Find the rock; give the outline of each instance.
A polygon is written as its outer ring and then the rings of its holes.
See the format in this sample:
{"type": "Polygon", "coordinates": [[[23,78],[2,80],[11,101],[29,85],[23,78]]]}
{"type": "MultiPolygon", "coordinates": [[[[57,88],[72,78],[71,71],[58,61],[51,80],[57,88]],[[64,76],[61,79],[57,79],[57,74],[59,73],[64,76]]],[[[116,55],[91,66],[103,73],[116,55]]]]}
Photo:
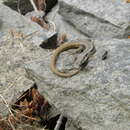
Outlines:
{"type": "Polygon", "coordinates": [[[30,0],[24,0],[20,1],[16,0],[1,0],[1,4],[2,3],[14,10],[18,12],[19,12],[24,15],[28,12],[33,11],[33,7],[30,2],[30,0]]]}
{"type": "MultiPolygon", "coordinates": [[[[47,54],[48,56],[48,49],[47,51],[42,49],[39,47],[33,44],[29,41],[25,39],[19,39],[14,37],[13,38],[11,34],[6,34],[0,38],[0,116],[7,118],[9,113],[9,109],[11,109],[11,105],[13,105],[23,93],[32,87],[33,87],[35,82],[33,80],[29,80],[27,77],[26,69],[24,67],[25,65],[35,61],[36,62],[42,59],[42,61],[47,54]],[[6,102],[8,104],[5,104],[5,100],[6,102]],[[9,108],[8,106],[9,104],[9,108]]],[[[48,119],[55,117],[55,116],[60,114],[60,113],[52,104],[48,114],[48,119]]],[[[29,129],[25,124],[24,127],[24,128],[29,129]]],[[[19,124],[19,126],[17,127],[23,126],[19,124]]]]}
{"type": "MultiPolygon", "coordinates": [[[[25,69],[21,66],[26,62],[30,62],[34,57],[31,52],[34,52],[34,48],[33,51],[30,43],[25,40],[23,43],[21,40],[11,38],[11,35],[7,35],[2,36],[0,40],[0,103],[0,115],[3,115],[3,117],[7,116],[7,115],[9,111],[7,105],[4,101],[5,99],[7,103],[11,105],[11,104],[15,103],[15,102],[19,96],[21,96],[22,93],[28,89],[33,86],[34,82],[30,80],[25,77],[26,73],[25,69]]],[[[36,53],[35,56],[37,55],[36,53]]]]}
{"type": "MultiPolygon", "coordinates": [[[[27,70],[29,78],[35,80],[39,88],[41,93],[46,96],[49,101],[59,110],[65,114],[68,119],[70,119],[75,129],[90,130],[129,130],[129,123],[130,111],[129,107],[130,97],[130,71],[129,67],[130,61],[130,57],[129,53],[130,47],[130,40],[124,40],[113,39],[109,40],[95,40],[96,53],[89,63],[85,70],[74,76],[70,78],[63,78],[59,77],[52,73],[49,66],[50,64],[50,56],[46,56],[42,61],[32,63],[32,64],[25,66],[27,70]],[[106,50],[108,52],[108,56],[106,60],[102,60],[102,56],[106,50]]],[[[72,64],[67,52],[65,52],[59,58],[57,65],[60,68],[70,66],[72,64]]]]}
{"type": "Polygon", "coordinates": [[[130,22],[130,5],[124,1],[119,0],[115,1],[111,0],[97,0],[96,2],[93,0],[82,0],[78,1],[72,0],[60,0],[59,5],[60,5],[59,12],[65,19],[65,20],[69,21],[72,25],[83,33],[87,36],[95,38],[103,39],[116,38],[127,38],[130,33],[130,28],[129,30],[130,22]]]}
{"type": "Polygon", "coordinates": [[[46,54],[46,51],[43,52],[43,49],[41,49],[37,46],[46,38],[47,38],[47,33],[38,25],[21,15],[7,7],[2,4],[0,4],[0,38],[0,88],[0,103],[1,101],[0,105],[0,115],[7,116],[8,112],[9,112],[7,106],[3,104],[3,99],[5,99],[9,104],[14,102],[22,93],[31,87],[34,83],[34,82],[26,78],[26,72],[24,68],[22,66],[27,63],[26,62],[30,63],[30,62],[40,58],[41,56],[46,54]],[[16,37],[11,35],[11,32],[12,28],[16,35],[17,36],[22,34],[26,36],[30,34],[31,35],[23,39],[22,37],[16,37]],[[35,34],[31,34],[36,31],[39,31],[35,34]],[[41,52],[39,54],[39,48],[41,52]]]}
{"type": "Polygon", "coordinates": [[[12,10],[8,7],[3,5],[4,4],[0,4],[0,29],[2,33],[1,35],[6,32],[8,32],[12,30],[12,29],[16,29],[15,30],[22,33],[26,36],[31,35],[28,37],[28,41],[29,40],[36,45],[39,45],[40,44],[49,37],[55,34],[57,32],[55,32],[51,30],[48,31],[42,28],[37,24],[33,22],[29,19],[28,19],[20,14],[12,10]]]}
{"type": "MultiPolygon", "coordinates": [[[[41,27],[3,5],[0,5],[0,27],[1,30],[0,35],[1,36],[0,43],[0,96],[2,95],[8,103],[12,103],[12,99],[19,93],[31,87],[35,80],[39,88],[40,93],[56,108],[58,115],[59,111],[66,116],[68,121],[66,126],[66,130],[76,130],[80,129],[85,130],[129,130],[130,126],[129,125],[130,111],[129,107],[130,91],[130,71],[129,67],[130,61],[130,57],[129,53],[130,47],[130,39],[124,39],[121,40],[117,39],[101,40],[97,39],[94,42],[97,52],[90,61],[85,69],[78,74],[70,78],[63,78],[59,77],[52,73],[49,66],[50,64],[51,51],[49,52],[44,49],[44,50],[37,46],[44,40],[48,38],[48,32],[43,32],[45,31],[41,27]],[[11,34],[6,35],[5,36],[6,32],[12,30],[10,29],[15,29],[27,35],[33,32],[38,31],[38,33],[28,40],[29,39],[22,39],[11,37],[11,34]],[[109,52],[106,60],[102,60],[102,56],[107,50],[109,52]],[[33,43],[37,45],[31,44],[33,43]]],[[[97,16],[94,14],[86,13],[82,8],[82,11],[77,8],[73,8],[72,6],[66,3],[60,2],[60,14],[64,17],[62,17],[57,14],[55,21],[56,26],[61,23],[61,27],[59,27],[59,32],[65,31],[69,35],[69,39],[73,39],[91,37],[98,38],[125,37],[126,32],[125,28],[128,28],[127,31],[129,32],[128,24],[126,17],[121,15],[124,21],[124,24],[119,24],[122,22],[114,20],[109,23],[110,19],[105,20],[105,16],[97,16]],[[78,18],[82,16],[76,14],[77,10],[82,14],[87,15],[87,17],[90,21],[94,21],[95,25],[91,33],[87,33],[84,31],[85,27],[80,30],[79,26],[73,27],[66,22],[65,22],[63,18],[71,23],[71,20],[74,20],[73,26],[75,23],[74,17],[78,18]],[[71,18],[68,11],[68,17],[62,14],[67,14],[63,11],[61,14],[61,10],[66,9],[67,8],[70,12],[70,6],[72,11],[71,13],[75,15],[71,18]],[[109,27],[108,31],[103,32],[101,26],[96,32],[95,29],[96,25],[102,25],[102,23],[104,27],[109,27]],[[109,30],[110,28],[116,30],[117,32],[109,30]],[[80,32],[74,29],[77,28],[80,32]],[[85,34],[85,36],[81,34],[85,34]],[[90,36],[87,34],[91,34],[90,36]]],[[[64,68],[67,69],[72,69],[75,57],[68,52],[63,52],[60,56],[58,60],[57,67],[60,69],[64,68]]],[[[7,111],[7,107],[0,103],[0,111],[4,116],[5,110],[7,111]]],[[[0,102],[3,100],[0,98],[0,102]]]]}
{"type": "Polygon", "coordinates": [[[65,33],[67,35],[67,39],[70,40],[81,39],[85,39],[86,37],[85,35],[80,32],[81,31],[76,30],[76,28],[75,28],[69,23],[63,18],[65,17],[62,17],[62,16],[58,14],[59,5],[58,5],[54,8],[53,8],[52,12],[49,13],[47,17],[49,21],[52,21],[55,25],[56,33],[57,31],[60,35],[61,34],[65,33]]]}

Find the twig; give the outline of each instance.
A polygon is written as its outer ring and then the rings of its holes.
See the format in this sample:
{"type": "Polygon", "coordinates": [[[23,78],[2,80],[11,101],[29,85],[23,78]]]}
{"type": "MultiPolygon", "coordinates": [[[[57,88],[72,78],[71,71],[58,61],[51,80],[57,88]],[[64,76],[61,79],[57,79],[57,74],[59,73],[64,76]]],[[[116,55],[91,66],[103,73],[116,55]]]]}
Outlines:
{"type": "Polygon", "coordinates": [[[56,32],[56,26],[54,22],[49,20],[49,23],[52,24],[53,28],[53,32],[56,32]]]}
{"type": "Polygon", "coordinates": [[[12,111],[26,118],[31,120],[35,120],[36,121],[38,119],[31,117],[27,116],[13,109],[11,109],[12,111]]]}
{"type": "Polygon", "coordinates": [[[8,110],[13,117],[14,117],[14,116],[9,106],[9,105],[3,96],[0,94],[1,99],[3,100],[6,105],[6,106],[8,109],[8,110]]]}
{"type": "Polygon", "coordinates": [[[12,129],[12,130],[16,130],[12,123],[11,122],[9,118],[8,121],[12,129]]]}
{"type": "Polygon", "coordinates": [[[5,119],[7,118],[2,118],[1,120],[0,118],[0,122],[3,121],[7,120],[5,119]]]}
{"type": "Polygon", "coordinates": [[[59,130],[62,123],[63,117],[62,113],[59,118],[55,127],[54,130],[59,130]]]}
{"type": "Polygon", "coordinates": [[[38,12],[38,10],[33,0],[30,0],[30,2],[33,7],[34,11],[38,12]]]}
{"type": "MultiPolygon", "coordinates": [[[[14,115],[11,110],[7,102],[4,97],[0,94],[0,96],[6,105],[6,106],[8,109],[8,110],[10,113],[14,118],[15,119],[14,115]]],[[[12,130],[16,130],[14,126],[13,125],[9,119],[8,121],[9,123],[12,129],[12,130]]]]}
{"type": "Polygon", "coordinates": [[[38,32],[39,31],[35,31],[31,33],[26,35],[26,36],[23,37],[23,39],[25,39],[29,37],[38,32]]]}

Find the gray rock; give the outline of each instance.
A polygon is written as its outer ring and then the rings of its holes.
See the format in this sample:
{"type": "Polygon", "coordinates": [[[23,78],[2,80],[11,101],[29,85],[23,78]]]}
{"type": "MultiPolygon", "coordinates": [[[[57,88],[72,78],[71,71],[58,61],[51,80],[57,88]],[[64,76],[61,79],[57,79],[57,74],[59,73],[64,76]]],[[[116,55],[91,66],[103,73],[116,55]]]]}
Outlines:
{"type": "Polygon", "coordinates": [[[41,17],[41,18],[46,14],[42,11],[34,11],[26,13],[26,15],[24,15],[28,18],[35,17],[41,17]]]}
{"type": "MultiPolygon", "coordinates": [[[[91,60],[85,70],[74,76],[70,78],[63,78],[59,77],[52,73],[49,66],[50,62],[50,56],[45,56],[43,61],[35,62],[26,66],[27,71],[29,79],[34,79],[37,83],[41,93],[47,96],[46,97],[55,107],[66,115],[68,119],[72,120],[71,124],[72,123],[75,129],[90,130],[129,130],[130,126],[129,124],[130,110],[129,106],[130,98],[130,71],[129,67],[130,61],[130,57],[129,53],[130,47],[130,40],[122,40],[112,39],[107,41],[105,40],[95,40],[94,44],[95,44],[97,52],[91,60]],[[108,57],[106,60],[102,60],[102,56],[107,49],[108,53],[108,57]]],[[[64,67],[71,66],[72,62],[69,53],[65,52],[59,58],[57,65],[60,68],[64,67]]]]}
{"type": "Polygon", "coordinates": [[[126,3],[124,2],[126,1],[117,0],[119,1],[105,0],[104,1],[100,0],[95,1],[93,0],[82,0],[78,1],[72,0],[60,0],[59,4],[60,6],[59,11],[60,15],[61,15],[68,21],[77,29],[79,30],[87,36],[95,38],[99,38],[103,39],[110,38],[125,38],[129,35],[130,31],[130,27],[129,29],[130,23],[130,5],[126,3]]]}
{"type": "Polygon", "coordinates": [[[47,38],[47,33],[49,32],[46,32],[38,25],[34,23],[30,20],[7,7],[2,4],[0,4],[0,55],[0,115],[7,116],[8,112],[8,108],[3,101],[4,98],[6,100],[8,104],[13,103],[14,103],[17,98],[25,91],[31,87],[34,83],[33,81],[29,80],[25,77],[26,73],[25,69],[21,66],[27,62],[30,63],[30,62],[40,58],[41,55],[45,55],[47,51],[42,52],[43,50],[42,48],[40,53],[37,48],[39,48],[38,46],[41,42],[47,38]],[[23,39],[19,37],[15,36],[14,37],[9,33],[12,29],[17,33],[21,32],[21,33],[25,35],[26,38],[23,39]],[[37,33],[32,34],[34,33],[33,32],[37,31],[37,33]]]}
{"type": "Polygon", "coordinates": [[[31,42],[37,45],[42,44],[40,43],[47,39],[51,36],[55,34],[57,32],[54,32],[50,30],[48,31],[42,28],[37,24],[33,22],[29,19],[28,19],[15,11],[12,10],[8,7],[2,4],[0,4],[0,32],[1,32],[0,35],[1,35],[7,32],[11,31],[11,29],[15,29],[17,31],[22,33],[26,35],[26,36],[30,35],[30,36],[28,37],[31,42]],[[30,34],[31,34],[32,34],[31,36],[30,34]],[[35,32],[37,33],[34,33],[35,32]]]}
{"type": "MultiPolygon", "coordinates": [[[[30,63],[35,61],[36,62],[40,60],[44,60],[45,57],[50,55],[51,54],[48,55],[48,49],[47,51],[42,49],[37,46],[36,45],[39,45],[44,38],[45,38],[43,34],[47,34],[51,32],[43,32],[46,31],[40,28],[40,27],[23,16],[22,16],[16,12],[11,10],[11,9],[3,5],[0,5],[0,16],[0,38],[1,36],[0,43],[0,113],[3,117],[7,117],[9,113],[9,111],[8,107],[3,100],[5,100],[9,106],[10,105],[13,104],[22,93],[31,87],[34,83],[35,82],[26,78],[26,72],[24,68],[23,67],[24,64],[30,64],[30,63]],[[36,31],[38,31],[37,35],[32,35],[32,38],[26,39],[12,37],[11,33],[6,33],[11,31],[11,29],[15,29],[16,33],[20,32],[27,35],[36,31]],[[33,44],[36,40],[38,42],[34,43],[37,44],[35,45],[33,44]]],[[[55,107],[52,107],[49,117],[53,117],[59,114],[59,110],[55,109],[55,107]]],[[[69,127],[73,126],[69,123],[68,127],[66,128],[72,129],[69,127]]]]}
{"type": "Polygon", "coordinates": [[[15,103],[15,102],[20,95],[25,91],[31,87],[35,83],[25,77],[26,73],[25,69],[22,66],[23,63],[27,61],[29,62],[30,61],[33,59],[32,53],[34,50],[35,49],[31,50],[32,47],[30,46],[29,42],[25,41],[23,42],[17,39],[15,39],[11,38],[11,35],[4,35],[0,40],[0,115],[7,116],[8,112],[9,112],[8,107],[7,105],[15,103]],[[6,104],[5,105],[5,100],[8,103],[6,104]]]}
{"type": "MultiPolygon", "coordinates": [[[[0,27],[0,36],[4,36],[0,40],[0,94],[8,101],[6,102],[11,102],[16,96],[18,92],[24,91],[29,88],[33,83],[34,80],[38,86],[40,91],[56,109],[59,115],[59,111],[65,115],[68,119],[66,127],[67,130],[76,130],[80,129],[85,130],[129,130],[130,126],[129,124],[130,112],[129,104],[130,94],[130,71],[129,67],[130,61],[129,62],[130,57],[129,53],[130,47],[130,40],[121,40],[115,39],[107,40],[95,40],[94,44],[95,44],[97,52],[91,60],[86,68],[78,74],[70,78],[61,78],[52,73],[49,66],[50,62],[51,53],[36,46],[32,44],[37,40],[36,44],[39,45],[43,40],[47,38],[48,33],[46,34],[43,29],[39,26],[17,13],[11,10],[7,6],[0,5],[0,27]],[[33,36],[33,38],[29,40],[13,39],[11,35],[7,36],[3,35],[7,32],[5,31],[10,31],[10,29],[17,29],[15,30],[26,34],[30,34],[30,33],[38,30],[38,34],[33,36]],[[102,60],[102,56],[107,49],[108,53],[108,57],[106,60],[102,60]]],[[[126,33],[124,29],[128,27],[126,17],[124,20],[124,24],[119,25],[121,22],[114,20],[118,23],[110,23],[108,18],[104,24],[104,18],[98,18],[102,16],[91,15],[89,14],[90,21],[94,19],[102,25],[102,19],[105,27],[107,26],[118,30],[117,35],[114,31],[103,32],[99,29],[100,33],[104,36],[113,37],[119,36],[119,38],[123,37],[123,32],[126,33]]],[[[64,31],[70,34],[69,39],[73,39],[76,35],[76,37],[84,38],[84,36],[74,28],[63,20],[64,19],[57,14],[55,21],[59,20],[59,23],[57,22],[56,26],[61,23],[60,32],[64,31]],[[72,35],[71,32],[71,28],[72,30],[72,35]]],[[[60,69],[64,68],[69,69],[73,67],[73,62],[75,57],[68,52],[63,52],[60,56],[58,60],[57,67],[60,69]]],[[[0,103],[0,113],[5,114],[2,112],[6,109],[7,113],[7,107],[0,103]]],[[[92,33],[92,37],[101,37],[98,32],[92,33]]],[[[87,35],[89,35],[83,31],[81,31],[85,29],[81,27],[80,31],[87,35]]],[[[73,17],[70,17],[68,12],[68,18],[73,19],[73,17]]],[[[63,17],[71,23],[65,16],[63,17]]],[[[67,6],[70,11],[70,7],[68,4],[67,6]]],[[[0,98],[0,102],[2,102],[2,98],[0,98]]],[[[80,16],[73,15],[79,18],[80,16]]],[[[126,16],[122,16],[123,19],[126,16]]],[[[78,26],[75,28],[79,29],[78,26]]]]}
{"type": "Polygon", "coordinates": [[[53,21],[53,22],[55,25],[56,31],[60,34],[66,33],[65,34],[67,35],[67,39],[72,40],[79,39],[83,39],[87,37],[79,31],[75,29],[77,28],[75,28],[68,22],[63,18],[65,17],[62,17],[62,16],[58,14],[59,5],[58,5],[54,8],[53,8],[52,12],[49,13],[47,17],[49,21],[53,21]]]}

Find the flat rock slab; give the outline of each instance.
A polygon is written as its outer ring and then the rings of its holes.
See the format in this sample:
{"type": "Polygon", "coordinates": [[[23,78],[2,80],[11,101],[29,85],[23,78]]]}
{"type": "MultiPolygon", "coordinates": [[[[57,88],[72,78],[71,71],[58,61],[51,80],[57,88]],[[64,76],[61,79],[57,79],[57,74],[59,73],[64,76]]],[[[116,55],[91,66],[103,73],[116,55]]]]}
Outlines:
{"type": "Polygon", "coordinates": [[[39,59],[45,55],[49,51],[46,51],[35,45],[29,41],[25,39],[24,40],[15,38],[9,33],[0,38],[0,116],[1,114],[5,116],[8,112],[7,106],[5,105],[1,96],[10,104],[14,103],[21,94],[28,89],[33,86],[34,82],[33,81],[26,78],[26,71],[23,66],[25,64],[30,64],[30,62],[39,61],[39,59]]]}
{"type": "MultiPolygon", "coordinates": [[[[48,100],[57,108],[66,114],[67,117],[73,120],[73,123],[76,129],[89,130],[128,130],[130,127],[129,121],[130,115],[130,107],[129,109],[130,101],[130,54],[129,56],[130,48],[130,40],[121,40],[113,39],[108,41],[102,40],[95,40],[94,44],[95,44],[97,52],[91,60],[85,70],[74,76],[70,78],[63,78],[59,77],[52,73],[49,66],[50,64],[50,56],[47,56],[38,62],[35,62],[31,64],[26,66],[28,73],[30,78],[35,79],[40,89],[41,93],[47,96],[48,100]],[[108,53],[108,57],[106,60],[102,60],[102,56],[107,49],[108,53]]],[[[58,66],[60,69],[63,67],[71,66],[71,58],[67,55],[69,54],[64,52],[59,58],[58,62],[58,66]]]]}
{"type": "Polygon", "coordinates": [[[51,31],[48,31],[46,30],[41,27],[37,24],[33,22],[28,18],[27,18],[24,16],[23,16],[15,11],[14,11],[8,7],[2,4],[0,4],[0,36],[4,35],[6,32],[10,32],[11,30],[15,30],[24,34],[26,35],[24,36],[28,36],[28,40],[29,40],[36,45],[42,44],[40,43],[47,39],[54,34],[56,33],[51,31]]]}
{"type": "Polygon", "coordinates": [[[58,14],[59,5],[57,5],[57,6],[53,8],[52,12],[49,13],[48,16],[47,16],[50,21],[54,20],[53,21],[59,34],[66,34],[67,35],[67,39],[71,40],[75,40],[81,38],[79,39],[84,39],[87,37],[79,31],[64,19],[64,17],[62,17],[62,16],[58,14]]]}
{"type": "MultiPolygon", "coordinates": [[[[3,117],[8,118],[8,114],[10,114],[11,105],[15,103],[18,98],[26,91],[31,88],[34,84],[34,81],[30,80],[26,77],[26,71],[24,67],[22,67],[26,64],[30,64],[30,63],[38,60],[38,61],[46,55],[48,54],[48,50],[44,50],[38,46],[44,39],[44,33],[48,33],[39,26],[28,19],[7,7],[3,5],[0,5],[0,118],[1,116],[3,120],[5,118],[3,117]],[[24,38],[20,37],[22,33],[26,36],[24,38]],[[12,33],[12,28],[14,32],[14,36],[12,33]],[[38,31],[37,33],[33,33],[33,32],[38,31]]],[[[25,123],[24,128],[27,129],[32,129],[28,128],[25,123]]],[[[54,113],[58,115],[60,113],[53,109],[56,112],[54,113]]],[[[53,116],[53,114],[49,113],[50,114],[52,114],[48,116],[53,116]]],[[[40,128],[36,128],[37,130],[41,129],[40,128]]],[[[34,126],[33,129],[35,129],[34,126]]]]}
{"type": "Polygon", "coordinates": [[[122,0],[115,0],[117,1],[109,0],[96,0],[98,1],[90,0],[81,0],[77,1],[73,0],[60,0],[59,5],[60,5],[59,12],[64,18],[72,24],[79,30],[87,36],[89,36],[95,38],[100,38],[104,39],[109,38],[122,38],[127,37],[130,33],[130,28],[129,30],[130,22],[130,4],[129,4],[122,0]]]}

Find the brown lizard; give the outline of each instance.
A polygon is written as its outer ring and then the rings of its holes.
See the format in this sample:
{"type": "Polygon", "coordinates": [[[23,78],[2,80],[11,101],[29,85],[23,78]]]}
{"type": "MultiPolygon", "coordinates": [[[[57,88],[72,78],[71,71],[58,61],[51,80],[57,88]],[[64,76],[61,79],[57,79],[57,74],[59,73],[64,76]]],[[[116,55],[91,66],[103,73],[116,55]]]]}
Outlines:
{"type": "Polygon", "coordinates": [[[95,47],[92,41],[90,40],[79,40],[77,41],[73,41],[69,43],[65,43],[63,44],[55,50],[51,58],[51,62],[50,67],[52,72],[61,77],[70,77],[76,74],[84,67],[85,67],[88,62],[89,59],[96,51],[95,47]],[[71,49],[75,49],[73,48],[79,48],[77,49],[78,51],[82,50],[80,51],[87,49],[87,51],[83,51],[81,54],[81,56],[79,56],[79,68],[75,69],[72,69],[74,70],[67,73],[63,72],[62,72],[58,70],[57,71],[56,65],[57,59],[61,52],[71,49]]]}

